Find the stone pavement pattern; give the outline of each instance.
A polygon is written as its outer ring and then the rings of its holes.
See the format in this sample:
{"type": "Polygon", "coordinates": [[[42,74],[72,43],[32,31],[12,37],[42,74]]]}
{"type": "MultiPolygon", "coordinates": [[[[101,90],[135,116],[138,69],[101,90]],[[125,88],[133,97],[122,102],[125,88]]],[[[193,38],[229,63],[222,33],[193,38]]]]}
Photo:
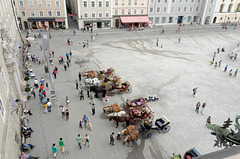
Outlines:
{"type": "MultiPolygon", "coordinates": [[[[34,115],[30,117],[30,125],[35,131],[32,136],[31,143],[36,146],[31,152],[32,155],[39,155],[43,158],[53,158],[51,151],[52,142],[58,145],[59,138],[62,137],[65,142],[65,150],[69,152],[63,156],[60,152],[56,158],[77,158],[81,157],[88,158],[113,158],[117,159],[128,158],[169,158],[174,151],[177,154],[182,154],[186,151],[194,147],[202,154],[208,153],[214,151],[221,149],[213,146],[215,138],[205,126],[205,122],[208,116],[212,115],[212,123],[220,124],[229,117],[233,120],[238,113],[238,109],[239,77],[234,78],[223,72],[224,64],[229,64],[229,68],[239,68],[239,61],[235,62],[230,61],[227,56],[228,52],[237,46],[240,34],[237,30],[231,32],[227,31],[194,33],[196,31],[189,31],[178,34],[166,34],[162,35],[158,34],[154,31],[138,32],[112,31],[99,32],[98,38],[95,33],[93,34],[96,38],[95,42],[90,42],[90,46],[88,49],[82,49],[81,41],[88,39],[90,41],[90,33],[79,33],[75,37],[70,30],[66,31],[51,32],[50,49],[55,51],[54,64],[59,68],[55,86],[58,103],[55,104],[51,113],[43,114],[43,109],[40,105],[38,98],[30,100],[30,107],[34,115]],[[109,145],[109,134],[114,131],[116,133],[122,130],[121,124],[116,130],[114,123],[107,120],[102,112],[103,102],[96,100],[96,114],[92,116],[89,102],[86,95],[84,101],[79,101],[79,97],[75,88],[75,81],[77,78],[77,73],[90,69],[106,69],[110,67],[113,67],[122,80],[127,80],[133,85],[133,93],[124,95],[124,97],[129,99],[154,95],[160,98],[159,101],[148,104],[154,112],[155,118],[165,115],[171,122],[171,130],[166,134],[160,134],[156,132],[152,132],[152,138],[148,140],[140,139],[129,147],[123,146],[121,142],[117,141],[114,147],[109,145]],[[216,55],[216,61],[223,60],[221,67],[216,69],[208,65],[213,55],[213,51],[220,46],[225,47],[227,52],[216,55]],[[66,122],[61,116],[58,105],[65,104],[65,97],[69,95],[70,103],[70,120],[66,122]],[[72,64],[68,70],[64,71],[63,67],[58,64],[58,58],[61,54],[66,60],[66,52],[71,50],[73,54],[72,64]],[[87,133],[90,135],[90,147],[84,147],[80,150],[75,140],[79,132],[82,137],[87,133]],[[78,124],[85,113],[94,127],[92,132],[86,129],[79,129],[78,124]],[[195,106],[198,101],[208,103],[202,115],[194,113],[195,106]],[[68,47],[66,42],[68,37],[72,38],[74,45],[68,47]],[[199,87],[195,98],[192,97],[192,88],[199,87]],[[163,43],[163,48],[154,46],[158,37],[159,44],[163,43]],[[180,36],[182,39],[181,43],[177,43],[180,36]]],[[[37,75],[38,80],[42,77],[49,82],[48,77],[44,72],[43,65],[33,65],[33,70],[37,75]]],[[[35,40],[31,49],[31,53],[44,58],[39,48],[40,40],[35,40]]],[[[122,103],[121,96],[116,95],[110,98],[110,103],[122,103]]],[[[50,97],[49,89],[46,96],[50,97]]],[[[33,80],[28,83],[33,84],[33,80]]]]}

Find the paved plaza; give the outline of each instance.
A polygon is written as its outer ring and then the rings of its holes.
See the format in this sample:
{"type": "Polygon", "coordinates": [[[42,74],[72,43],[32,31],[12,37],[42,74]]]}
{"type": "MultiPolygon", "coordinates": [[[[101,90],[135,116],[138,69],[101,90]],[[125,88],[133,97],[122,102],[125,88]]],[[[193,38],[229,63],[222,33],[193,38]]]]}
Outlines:
{"type": "MultiPolygon", "coordinates": [[[[36,99],[31,98],[29,102],[32,113],[29,124],[34,130],[31,140],[32,144],[37,146],[30,152],[34,156],[39,156],[43,159],[53,158],[51,147],[54,142],[59,149],[57,159],[73,159],[77,158],[96,159],[121,159],[125,158],[130,159],[152,159],[169,159],[173,153],[182,155],[188,150],[194,147],[203,155],[223,148],[213,147],[216,137],[212,135],[210,130],[205,127],[207,116],[213,117],[211,122],[221,125],[229,116],[233,121],[236,115],[239,115],[239,87],[240,77],[229,77],[227,73],[231,69],[235,70],[240,68],[239,59],[235,62],[231,61],[228,56],[230,50],[238,51],[237,45],[240,40],[240,32],[236,30],[186,30],[179,33],[171,32],[160,35],[160,30],[156,29],[132,32],[111,29],[96,31],[92,34],[79,32],[73,36],[72,30],[51,31],[50,49],[55,51],[54,65],[50,67],[52,71],[56,65],[59,69],[55,83],[57,102],[53,105],[52,112],[44,114],[37,94],[36,99]],[[78,78],[78,71],[106,69],[113,66],[116,74],[120,76],[122,81],[128,80],[134,90],[130,94],[117,95],[109,97],[111,104],[115,103],[122,104],[124,100],[142,97],[155,96],[159,97],[158,101],[148,103],[154,113],[155,119],[164,115],[170,120],[171,129],[166,135],[152,130],[152,137],[147,140],[140,136],[138,141],[131,143],[130,148],[115,139],[115,146],[109,145],[109,137],[112,132],[118,133],[124,129],[121,123],[117,129],[112,121],[108,121],[102,111],[104,102],[96,99],[96,114],[91,116],[91,107],[85,91],[85,100],[80,101],[78,93],[75,89],[75,82],[78,78]],[[72,64],[66,72],[58,62],[59,55],[66,59],[65,53],[70,51],[73,53],[72,64]],[[65,96],[68,96],[70,101],[69,108],[71,120],[67,121],[61,116],[59,105],[65,105],[65,96]],[[83,138],[87,133],[90,138],[90,147],[83,146],[83,149],[79,149],[76,139],[79,132],[83,138]],[[225,47],[226,52],[216,54],[215,61],[223,60],[221,66],[214,69],[214,65],[210,66],[214,51],[219,47],[225,47]],[[78,124],[85,113],[93,126],[93,130],[79,128],[78,124]],[[195,112],[196,102],[207,103],[202,115],[195,112]],[[62,154],[57,141],[62,137],[65,143],[65,154],[62,154]],[[82,40],[89,40],[89,47],[82,49],[82,40]],[[198,87],[196,97],[192,97],[192,89],[198,87]],[[70,37],[74,44],[67,47],[67,40],[70,37]],[[225,65],[228,65],[228,71],[223,73],[225,65]],[[90,38],[91,34],[96,38],[93,42],[90,38]],[[157,38],[159,42],[159,47],[156,47],[157,38]],[[180,37],[182,42],[177,42],[180,37]]],[[[32,68],[38,80],[42,77],[50,84],[49,75],[44,73],[43,65],[32,64],[32,68]]],[[[41,39],[30,42],[34,45],[30,50],[31,54],[44,58],[40,49],[41,39]]],[[[47,97],[50,97],[51,86],[47,92],[47,97]]],[[[28,82],[33,86],[33,79],[28,82]]],[[[39,33],[33,32],[29,36],[39,33]]]]}

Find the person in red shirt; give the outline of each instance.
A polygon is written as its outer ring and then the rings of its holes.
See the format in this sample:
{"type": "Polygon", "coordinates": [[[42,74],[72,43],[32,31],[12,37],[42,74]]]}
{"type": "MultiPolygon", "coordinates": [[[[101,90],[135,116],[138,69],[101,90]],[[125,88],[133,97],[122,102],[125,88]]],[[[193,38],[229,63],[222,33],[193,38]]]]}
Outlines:
{"type": "Polygon", "coordinates": [[[44,97],[46,97],[46,93],[44,89],[43,93],[44,97]]]}
{"type": "Polygon", "coordinates": [[[44,87],[41,83],[40,90],[43,90],[44,88],[44,87]]]}
{"type": "Polygon", "coordinates": [[[56,69],[54,69],[53,74],[56,80],[56,76],[57,72],[56,69]]]}

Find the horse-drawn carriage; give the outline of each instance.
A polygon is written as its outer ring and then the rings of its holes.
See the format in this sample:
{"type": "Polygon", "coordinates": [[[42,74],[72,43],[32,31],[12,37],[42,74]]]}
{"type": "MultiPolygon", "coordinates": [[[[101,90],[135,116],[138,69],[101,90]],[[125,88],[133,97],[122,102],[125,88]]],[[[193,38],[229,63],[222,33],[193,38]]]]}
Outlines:
{"type": "Polygon", "coordinates": [[[111,85],[106,86],[107,93],[111,95],[114,95],[115,93],[115,91],[117,91],[121,93],[125,93],[125,92],[129,93],[132,92],[132,87],[128,81],[125,81],[125,82],[117,84],[115,83],[111,85]]]}
{"type": "Polygon", "coordinates": [[[127,106],[129,109],[138,109],[142,107],[143,105],[147,104],[147,102],[143,97],[139,97],[141,98],[131,100],[127,100],[126,102],[127,103],[122,106],[126,109],[127,106]]]}
{"type": "Polygon", "coordinates": [[[144,121],[144,125],[140,124],[140,128],[137,130],[147,139],[149,139],[150,138],[152,134],[148,131],[153,130],[155,130],[159,132],[166,133],[170,130],[170,122],[164,115],[160,118],[156,119],[155,123],[152,123],[152,120],[146,120],[144,121]]]}
{"type": "Polygon", "coordinates": [[[112,75],[115,70],[111,67],[112,68],[108,68],[107,71],[103,70],[101,70],[99,71],[99,75],[103,75],[104,74],[109,76],[112,75]]]}

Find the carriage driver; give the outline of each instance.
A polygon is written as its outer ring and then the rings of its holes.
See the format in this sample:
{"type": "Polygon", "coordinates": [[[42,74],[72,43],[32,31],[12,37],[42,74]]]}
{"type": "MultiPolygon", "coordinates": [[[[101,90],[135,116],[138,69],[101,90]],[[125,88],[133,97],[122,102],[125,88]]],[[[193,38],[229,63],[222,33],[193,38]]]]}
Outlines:
{"type": "Polygon", "coordinates": [[[146,116],[146,112],[145,109],[142,109],[141,114],[142,117],[146,116]]]}

